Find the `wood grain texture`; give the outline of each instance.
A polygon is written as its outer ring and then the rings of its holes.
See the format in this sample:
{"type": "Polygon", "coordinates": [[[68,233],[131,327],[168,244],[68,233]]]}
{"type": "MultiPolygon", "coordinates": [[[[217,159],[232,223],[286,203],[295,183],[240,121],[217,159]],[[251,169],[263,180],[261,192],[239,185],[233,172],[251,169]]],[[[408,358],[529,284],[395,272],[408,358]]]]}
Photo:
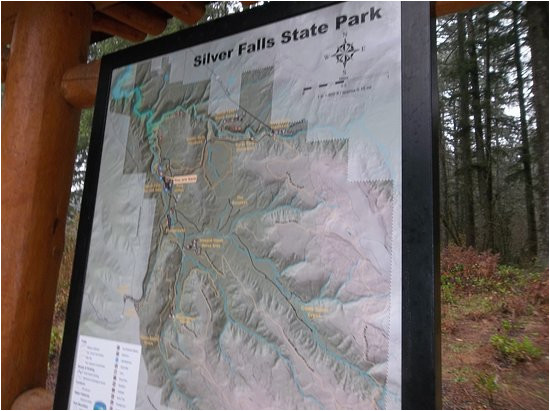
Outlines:
{"type": "Polygon", "coordinates": [[[101,13],[97,12],[93,15],[92,30],[109,34],[113,36],[117,36],[132,42],[138,42],[142,41],[146,38],[147,34],[115,19],[101,13]]]}
{"type": "Polygon", "coordinates": [[[50,392],[43,388],[34,388],[25,392],[16,398],[11,408],[13,410],[48,410],[52,409],[53,405],[53,396],[50,392]]]}
{"type": "Polygon", "coordinates": [[[80,112],[68,104],[63,97],[60,86],[62,76],[69,68],[86,61],[92,15],[91,4],[83,2],[31,2],[22,4],[15,25],[10,60],[10,69],[7,73],[3,106],[1,157],[2,165],[2,194],[1,198],[2,230],[1,326],[2,338],[2,370],[1,405],[4,410],[10,408],[17,396],[27,390],[45,385],[47,369],[50,334],[59,266],[64,246],[65,221],[71,184],[80,112]]]}
{"type": "Polygon", "coordinates": [[[438,17],[454,13],[464,12],[474,8],[480,7],[492,3],[496,3],[493,1],[435,1],[435,16],[438,17]]]}
{"type": "Polygon", "coordinates": [[[183,2],[179,1],[154,1],[151,2],[168,13],[187,24],[192,25],[201,19],[205,12],[206,2],[191,2],[187,1],[183,2]]]}
{"type": "Polygon", "coordinates": [[[64,75],[61,82],[61,88],[63,96],[68,103],[77,108],[88,108],[93,106],[95,102],[96,93],[98,82],[100,63],[100,59],[87,64],[82,64],[69,69],[64,75]]]}
{"type": "Polygon", "coordinates": [[[107,15],[132,27],[142,32],[153,35],[160,35],[165,29],[167,24],[167,20],[158,15],[144,9],[137,4],[124,3],[120,3],[103,9],[102,13],[107,15]]]}

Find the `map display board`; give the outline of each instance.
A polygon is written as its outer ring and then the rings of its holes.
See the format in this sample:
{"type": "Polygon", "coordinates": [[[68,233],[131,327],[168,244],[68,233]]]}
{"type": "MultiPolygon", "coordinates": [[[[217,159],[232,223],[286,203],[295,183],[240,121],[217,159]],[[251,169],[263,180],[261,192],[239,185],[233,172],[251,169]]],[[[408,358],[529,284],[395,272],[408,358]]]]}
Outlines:
{"type": "Polygon", "coordinates": [[[396,2],[355,2],[312,7],[309,12],[168,52],[153,47],[153,55],[102,71],[105,110],[96,114],[101,153],[90,226],[75,347],[71,365],[68,407],[75,409],[226,409],[270,408],[331,409],[401,408],[402,101],[401,84],[401,5],[396,2]]]}

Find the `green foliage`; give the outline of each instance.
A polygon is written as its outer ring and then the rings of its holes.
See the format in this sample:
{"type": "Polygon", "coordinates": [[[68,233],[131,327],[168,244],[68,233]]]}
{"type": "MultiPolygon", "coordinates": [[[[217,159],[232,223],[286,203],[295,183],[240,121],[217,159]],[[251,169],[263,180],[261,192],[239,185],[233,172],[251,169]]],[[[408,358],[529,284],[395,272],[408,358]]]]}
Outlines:
{"type": "Polygon", "coordinates": [[[243,10],[242,4],[238,1],[219,1],[207,4],[205,14],[201,21],[208,21],[216,19],[243,10]]]}
{"type": "Polygon", "coordinates": [[[56,356],[56,354],[60,352],[63,336],[63,330],[62,325],[54,325],[51,330],[51,333],[49,349],[49,358],[51,359],[56,356]]]}
{"type": "Polygon", "coordinates": [[[509,336],[512,335],[518,334],[523,328],[523,323],[516,320],[502,319],[500,326],[500,328],[503,332],[504,334],[509,336]]]}
{"type": "Polygon", "coordinates": [[[93,114],[94,109],[92,108],[82,109],[80,118],[79,127],[77,146],[77,152],[87,150],[91,133],[91,130],[93,114]]]}
{"type": "Polygon", "coordinates": [[[465,366],[467,367],[459,367],[450,371],[450,372],[453,376],[453,381],[456,383],[463,383],[467,382],[471,379],[472,375],[474,372],[471,367],[465,366]]]}
{"type": "Polygon", "coordinates": [[[490,252],[479,252],[470,247],[468,248],[451,245],[443,250],[441,254],[441,268],[442,272],[447,274],[461,282],[470,280],[476,278],[488,278],[494,276],[497,270],[499,258],[499,254],[494,254],[490,252]]]}
{"type": "Polygon", "coordinates": [[[111,37],[101,41],[97,42],[90,45],[88,52],[88,61],[92,61],[100,59],[105,55],[110,54],[129,47],[134,44],[127,40],[117,37],[111,37]]]}
{"type": "Polygon", "coordinates": [[[495,334],[490,339],[492,345],[502,359],[514,364],[518,362],[534,360],[540,358],[542,352],[540,348],[536,347],[530,339],[526,336],[520,341],[505,335],[495,334]]]}
{"type": "Polygon", "coordinates": [[[488,252],[484,252],[480,253],[472,248],[466,248],[454,246],[449,246],[442,251],[441,256],[441,271],[442,297],[444,302],[449,299],[447,293],[459,290],[464,291],[473,291],[477,289],[483,289],[497,276],[499,255],[488,252]]]}
{"type": "Polygon", "coordinates": [[[456,295],[455,297],[456,290],[455,285],[452,280],[452,277],[448,275],[441,275],[441,299],[444,304],[455,304],[456,300],[456,295]]]}
{"type": "Polygon", "coordinates": [[[504,319],[501,323],[501,326],[504,331],[508,333],[514,328],[514,324],[509,320],[504,319]]]}
{"type": "Polygon", "coordinates": [[[535,47],[534,38],[528,34],[527,26],[531,26],[526,8],[531,2],[499,2],[471,10],[465,14],[452,14],[437,19],[437,60],[440,116],[439,117],[442,236],[443,244],[473,245],[482,250],[490,249],[498,252],[503,261],[528,264],[533,262],[532,252],[526,244],[536,226],[540,239],[547,238],[547,219],[544,214],[548,201],[542,194],[541,204],[533,204],[527,193],[548,192],[548,174],[539,172],[545,167],[535,165],[534,161],[547,160],[548,127],[537,118],[537,101],[548,102],[548,87],[539,88],[533,77],[538,70],[544,70],[544,62],[548,60],[548,44],[547,35],[538,36],[541,46],[535,47]],[[530,215],[541,216],[534,224],[527,224],[530,215]],[[532,169],[533,187],[525,174],[532,169]],[[466,20],[466,32],[459,29],[466,20]],[[520,102],[520,93],[525,101],[525,105],[520,102]],[[513,59],[518,50],[520,59],[513,59]],[[544,141],[535,135],[545,135],[544,141]],[[460,110],[465,104],[468,110],[460,110]]]}
{"type": "Polygon", "coordinates": [[[487,395],[490,407],[494,409],[494,395],[497,391],[499,387],[497,382],[498,376],[484,372],[479,372],[477,380],[476,385],[481,391],[487,395]]]}
{"type": "Polygon", "coordinates": [[[441,252],[441,298],[443,303],[453,305],[456,301],[455,294],[461,292],[470,294],[478,294],[486,292],[499,295],[514,295],[518,296],[526,292],[530,292],[539,295],[541,299],[547,298],[547,292],[544,296],[544,289],[539,285],[543,282],[539,273],[532,273],[526,270],[507,265],[499,265],[499,255],[488,252],[479,252],[471,248],[463,248],[455,246],[449,246],[441,252]]]}
{"type": "Polygon", "coordinates": [[[461,311],[465,318],[476,321],[492,316],[499,307],[499,301],[482,294],[474,294],[466,298],[460,300],[462,306],[460,307],[461,311]]]}
{"type": "Polygon", "coordinates": [[[184,29],[190,26],[176,18],[172,18],[168,20],[167,26],[165,30],[161,35],[157,36],[158,37],[168,35],[184,29]]]}

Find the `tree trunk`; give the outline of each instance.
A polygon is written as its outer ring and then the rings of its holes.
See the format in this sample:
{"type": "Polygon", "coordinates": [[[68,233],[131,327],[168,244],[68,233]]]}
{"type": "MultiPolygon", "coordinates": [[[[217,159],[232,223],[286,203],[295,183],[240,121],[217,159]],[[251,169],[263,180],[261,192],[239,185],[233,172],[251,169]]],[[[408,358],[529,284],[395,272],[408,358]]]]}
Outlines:
{"type": "Polygon", "coordinates": [[[486,177],[486,183],[485,199],[487,206],[487,249],[495,250],[494,236],[494,208],[493,189],[492,166],[492,104],[491,99],[492,95],[491,82],[491,75],[490,71],[491,65],[490,21],[488,10],[484,12],[485,27],[485,86],[484,91],[485,125],[485,141],[486,177]]]}
{"type": "Polygon", "coordinates": [[[461,186],[460,163],[460,157],[458,153],[460,152],[460,143],[458,129],[458,121],[457,123],[459,109],[458,106],[458,99],[455,99],[452,105],[453,109],[452,120],[453,118],[453,154],[452,159],[454,183],[453,199],[454,213],[454,219],[453,216],[453,208],[451,208],[451,220],[449,221],[449,225],[452,229],[456,244],[460,246],[464,245],[463,239],[461,236],[461,227],[463,224],[463,211],[460,206],[461,200],[461,186]]]}
{"type": "Polygon", "coordinates": [[[518,3],[514,3],[513,10],[514,57],[514,61],[516,69],[517,83],[517,93],[520,112],[521,159],[523,166],[525,185],[526,212],[527,214],[527,250],[530,258],[537,256],[537,235],[535,215],[535,208],[532,176],[531,167],[531,161],[526,114],[524,87],[523,68],[521,60],[519,25],[519,18],[518,3]]]}
{"type": "Polygon", "coordinates": [[[459,128],[458,132],[460,141],[461,154],[462,182],[462,204],[464,212],[465,245],[475,247],[476,242],[475,233],[475,223],[473,189],[472,166],[472,159],[470,138],[469,105],[468,74],[468,63],[465,48],[466,43],[465,34],[465,23],[463,15],[458,14],[457,18],[458,40],[458,58],[459,80],[460,99],[459,128]]]}
{"type": "Polygon", "coordinates": [[[548,2],[527,2],[525,11],[528,27],[528,41],[531,51],[531,66],[533,74],[533,88],[532,88],[537,128],[535,139],[535,158],[537,166],[538,212],[539,219],[538,224],[538,257],[539,263],[546,265],[548,264],[548,172],[548,144],[549,138],[548,131],[549,127],[548,92],[549,87],[548,76],[549,47],[548,38],[548,2]]]}
{"type": "Polygon", "coordinates": [[[472,12],[469,12],[467,17],[468,39],[469,73],[471,85],[472,109],[474,121],[475,154],[476,166],[479,195],[480,208],[482,212],[484,237],[482,243],[482,249],[488,248],[488,233],[491,222],[489,219],[488,205],[486,200],[487,184],[487,165],[483,137],[483,132],[481,102],[481,97],[479,80],[478,57],[476,47],[476,35],[473,22],[472,12]]]}
{"type": "Polygon", "coordinates": [[[450,233],[449,226],[449,189],[448,185],[449,183],[447,173],[447,168],[446,149],[443,117],[444,119],[444,112],[442,108],[439,118],[439,146],[440,154],[439,152],[440,166],[440,185],[441,189],[440,194],[440,200],[442,205],[441,210],[441,217],[442,227],[446,228],[441,233],[441,244],[443,247],[447,247],[449,243],[449,237],[450,233]]]}

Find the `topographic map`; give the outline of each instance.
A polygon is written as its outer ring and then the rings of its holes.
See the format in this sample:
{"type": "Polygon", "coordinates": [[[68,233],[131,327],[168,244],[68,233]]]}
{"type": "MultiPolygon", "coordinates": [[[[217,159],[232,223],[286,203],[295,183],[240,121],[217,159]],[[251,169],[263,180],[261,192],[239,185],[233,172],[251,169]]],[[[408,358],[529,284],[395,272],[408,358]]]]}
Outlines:
{"type": "MultiPolygon", "coordinates": [[[[113,71],[79,334],[137,346],[139,372],[128,407],[147,408],[230,408],[370,409],[400,407],[400,355],[401,156],[400,3],[357,3],[342,4],[117,69],[113,71]]],[[[115,408],[115,377],[110,408],[115,408]]]]}

